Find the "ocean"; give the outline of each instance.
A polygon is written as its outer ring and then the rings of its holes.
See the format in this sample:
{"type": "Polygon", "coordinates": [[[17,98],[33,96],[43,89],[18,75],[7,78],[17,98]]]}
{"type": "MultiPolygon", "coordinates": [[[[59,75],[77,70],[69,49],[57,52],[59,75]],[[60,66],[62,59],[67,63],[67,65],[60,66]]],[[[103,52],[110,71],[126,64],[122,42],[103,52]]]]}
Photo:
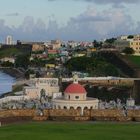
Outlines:
{"type": "Polygon", "coordinates": [[[16,81],[16,79],[7,74],[6,74],[1,71],[0,72],[0,95],[4,93],[6,93],[12,91],[12,86],[16,81]]]}

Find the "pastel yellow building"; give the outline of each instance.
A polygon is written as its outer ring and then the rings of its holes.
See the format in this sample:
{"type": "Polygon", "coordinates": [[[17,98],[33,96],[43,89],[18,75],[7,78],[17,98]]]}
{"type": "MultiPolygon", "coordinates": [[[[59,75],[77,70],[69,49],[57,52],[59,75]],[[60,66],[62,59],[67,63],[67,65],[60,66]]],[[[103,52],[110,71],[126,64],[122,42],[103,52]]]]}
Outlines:
{"type": "Polygon", "coordinates": [[[135,41],[130,41],[130,48],[134,48],[133,49],[135,52],[135,54],[140,54],[140,40],[133,40],[135,41]]]}
{"type": "Polygon", "coordinates": [[[37,43],[39,44],[35,43],[33,44],[32,45],[32,51],[43,51],[45,47],[43,44],[41,44],[37,43]]]}
{"type": "Polygon", "coordinates": [[[89,50],[92,52],[96,52],[98,50],[95,48],[90,48],[89,50]]]}
{"type": "Polygon", "coordinates": [[[57,66],[54,64],[46,64],[45,66],[48,68],[55,68],[57,66]]]}

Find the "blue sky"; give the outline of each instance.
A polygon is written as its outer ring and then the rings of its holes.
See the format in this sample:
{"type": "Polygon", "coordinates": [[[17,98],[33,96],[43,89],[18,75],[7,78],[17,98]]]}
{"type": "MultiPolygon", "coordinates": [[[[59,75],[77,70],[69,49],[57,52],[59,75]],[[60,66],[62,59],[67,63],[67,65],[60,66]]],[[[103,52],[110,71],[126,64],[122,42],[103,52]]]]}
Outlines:
{"type": "Polygon", "coordinates": [[[140,0],[0,0],[0,41],[3,41],[5,37],[9,34],[13,36],[16,41],[17,39],[24,40],[34,40],[43,41],[52,39],[73,40],[84,40],[91,41],[95,39],[101,39],[124,34],[131,34],[140,33],[140,19],[139,12],[140,0]]]}

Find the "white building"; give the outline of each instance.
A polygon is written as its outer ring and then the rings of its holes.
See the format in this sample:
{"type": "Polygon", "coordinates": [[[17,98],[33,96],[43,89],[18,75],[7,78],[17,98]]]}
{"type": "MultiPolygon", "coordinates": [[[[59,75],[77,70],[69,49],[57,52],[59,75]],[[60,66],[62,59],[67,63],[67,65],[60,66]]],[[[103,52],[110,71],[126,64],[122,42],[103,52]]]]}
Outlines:
{"type": "Polygon", "coordinates": [[[13,43],[13,41],[12,36],[8,35],[6,38],[6,43],[5,41],[6,45],[12,45],[13,43]]]}
{"type": "Polygon", "coordinates": [[[11,102],[12,101],[21,101],[30,99],[26,96],[22,95],[23,96],[8,96],[0,99],[0,104],[3,103],[11,102]]]}
{"type": "Polygon", "coordinates": [[[15,58],[9,57],[5,57],[1,59],[0,60],[2,62],[10,62],[14,64],[15,62],[15,58]]]}
{"type": "Polygon", "coordinates": [[[132,98],[128,98],[126,102],[126,106],[129,107],[134,107],[135,105],[135,100],[132,98]]]}
{"type": "Polygon", "coordinates": [[[32,79],[30,85],[31,86],[28,86],[24,87],[24,95],[28,96],[30,99],[34,99],[42,97],[41,96],[41,94],[45,94],[45,96],[47,96],[52,97],[54,93],[59,93],[59,91],[58,78],[34,78],[36,79],[32,79]]]}
{"type": "Polygon", "coordinates": [[[80,109],[82,114],[83,114],[83,110],[86,109],[98,109],[99,100],[95,98],[89,98],[87,97],[87,93],[84,87],[78,83],[78,82],[77,78],[75,78],[73,83],[68,86],[64,92],[64,96],[60,98],[57,98],[52,100],[53,104],[53,109],[80,109]]]}

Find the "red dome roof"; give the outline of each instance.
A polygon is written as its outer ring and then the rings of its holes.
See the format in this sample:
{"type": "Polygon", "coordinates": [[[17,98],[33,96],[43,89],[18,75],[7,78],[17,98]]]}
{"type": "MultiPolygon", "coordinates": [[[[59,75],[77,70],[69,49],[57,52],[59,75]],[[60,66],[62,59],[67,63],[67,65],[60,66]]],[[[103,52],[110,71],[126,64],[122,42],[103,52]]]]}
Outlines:
{"type": "Polygon", "coordinates": [[[70,84],[65,90],[64,93],[68,94],[67,93],[74,94],[77,93],[75,94],[79,93],[82,94],[86,94],[86,90],[85,89],[82,85],[76,83],[72,83],[74,84],[70,84]]]}

